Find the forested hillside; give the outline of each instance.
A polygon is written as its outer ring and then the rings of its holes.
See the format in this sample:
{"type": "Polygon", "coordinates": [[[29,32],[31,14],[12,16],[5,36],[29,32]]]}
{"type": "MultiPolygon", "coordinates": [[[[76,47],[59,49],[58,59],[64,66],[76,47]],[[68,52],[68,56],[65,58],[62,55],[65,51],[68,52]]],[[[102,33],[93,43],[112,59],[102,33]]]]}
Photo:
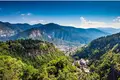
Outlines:
{"type": "Polygon", "coordinates": [[[120,44],[120,33],[116,33],[118,34],[109,35],[111,36],[101,37],[99,38],[94,40],[87,45],[89,46],[86,46],[79,50],[78,51],[76,55],[80,57],[88,57],[91,58],[89,57],[93,58],[93,57],[97,59],[98,58],[103,54],[108,51],[112,49],[114,46],[118,44],[119,46],[120,44]]]}
{"type": "Polygon", "coordinates": [[[78,79],[78,75],[76,74],[76,70],[77,71],[75,66],[72,66],[72,59],[68,57],[65,56],[62,52],[55,48],[53,44],[51,43],[41,41],[37,40],[33,40],[29,39],[27,40],[18,40],[14,41],[0,42],[0,79],[3,80],[38,80],[76,80],[78,79]]]}
{"type": "Polygon", "coordinates": [[[78,50],[74,56],[72,56],[76,59],[83,58],[89,59],[90,61],[89,66],[91,74],[90,72],[90,74],[91,76],[95,76],[96,75],[98,79],[99,80],[119,80],[120,78],[120,33],[116,33],[118,34],[114,34],[109,36],[99,38],[92,41],[89,45],[82,48],[78,50]],[[94,72],[94,75],[93,74],[94,72]]]}

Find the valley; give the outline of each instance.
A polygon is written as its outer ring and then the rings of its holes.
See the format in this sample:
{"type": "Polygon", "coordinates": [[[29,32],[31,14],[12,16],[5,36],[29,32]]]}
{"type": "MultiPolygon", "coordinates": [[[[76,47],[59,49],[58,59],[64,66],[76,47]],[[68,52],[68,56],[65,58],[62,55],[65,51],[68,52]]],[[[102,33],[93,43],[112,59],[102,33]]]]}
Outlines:
{"type": "Polygon", "coordinates": [[[62,26],[57,24],[51,23],[43,25],[39,24],[32,25],[26,24],[15,24],[13,25],[9,23],[12,26],[7,26],[9,24],[3,23],[0,27],[6,26],[10,32],[5,33],[5,30],[1,28],[1,32],[0,53],[0,62],[2,62],[1,66],[2,66],[11,67],[11,71],[8,69],[4,67],[1,67],[4,69],[0,69],[1,73],[1,75],[7,75],[5,76],[0,76],[1,79],[9,79],[10,77],[18,80],[18,78],[34,80],[39,80],[49,79],[54,80],[52,79],[59,80],[63,79],[68,80],[98,80],[102,79],[105,80],[109,80],[113,78],[116,80],[120,78],[119,71],[119,60],[120,58],[119,53],[120,33],[109,35],[113,33],[104,32],[98,29],[85,29],[70,27],[62,26]],[[16,72],[12,72],[13,71],[14,71],[14,67],[11,66],[17,64],[16,69],[20,72],[18,73],[16,72]],[[8,71],[11,74],[4,73],[4,72],[8,71]],[[90,35],[96,35],[91,37],[90,35]],[[10,59],[12,62],[14,63],[10,63],[10,59]],[[10,66],[7,66],[7,64],[10,64],[10,66]],[[4,63],[7,61],[9,63],[4,63]],[[64,76],[63,75],[67,74],[68,75],[64,76]],[[15,75],[13,77],[13,74],[17,74],[15,75]],[[26,27],[27,28],[22,28],[22,27],[26,27]],[[7,36],[2,36],[2,35],[6,35],[7,36]],[[20,68],[17,66],[21,66],[20,68]],[[19,74],[22,73],[22,75],[19,74]]]}
{"type": "Polygon", "coordinates": [[[93,0],[95,1],[87,0],[84,1],[80,0],[75,1],[71,0],[67,0],[63,1],[59,0],[44,0],[46,1],[39,0],[35,1],[31,0],[14,0],[12,1],[8,0],[0,1],[0,80],[120,80],[120,1],[101,1],[93,0]]]}
{"type": "Polygon", "coordinates": [[[38,24],[30,25],[26,23],[22,24],[18,23],[17,24],[13,24],[6,22],[1,22],[0,25],[1,28],[0,29],[1,31],[0,36],[1,34],[0,39],[2,41],[10,40],[25,39],[35,39],[40,40],[47,41],[52,43],[62,50],[64,51],[66,50],[68,51],[69,49],[73,49],[73,50],[78,47],[82,47],[84,45],[88,43],[94,39],[102,36],[110,35],[110,33],[104,32],[98,29],[93,28],[85,29],[80,28],[76,28],[69,26],[63,26],[53,23],[49,23],[44,25],[42,24],[38,24]],[[92,34],[92,38],[91,36],[92,34]],[[67,49],[64,49],[65,48],[67,49]]]}

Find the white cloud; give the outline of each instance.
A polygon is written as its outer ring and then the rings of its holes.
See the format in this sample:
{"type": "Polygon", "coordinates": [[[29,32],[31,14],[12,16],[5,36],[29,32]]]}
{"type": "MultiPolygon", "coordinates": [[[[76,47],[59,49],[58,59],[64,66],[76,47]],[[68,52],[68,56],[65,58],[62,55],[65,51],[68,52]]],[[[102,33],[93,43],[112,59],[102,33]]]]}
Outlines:
{"type": "Polygon", "coordinates": [[[86,19],[84,17],[80,17],[80,19],[82,23],[86,23],[86,19]]]}
{"type": "Polygon", "coordinates": [[[113,19],[113,22],[120,22],[120,16],[116,17],[118,18],[113,19]]]}
{"type": "Polygon", "coordinates": [[[80,17],[81,23],[80,27],[86,28],[90,28],[101,27],[105,27],[107,24],[104,22],[93,21],[87,20],[83,17],[80,17]]]}
{"type": "Polygon", "coordinates": [[[39,20],[39,22],[44,22],[44,20],[39,20]]]}
{"type": "Polygon", "coordinates": [[[21,16],[31,16],[33,14],[31,13],[23,14],[25,13],[21,14],[21,16]]]}
{"type": "Polygon", "coordinates": [[[120,16],[119,16],[114,19],[110,21],[112,22],[109,23],[101,21],[102,22],[98,21],[93,21],[87,20],[83,17],[80,17],[80,21],[81,21],[80,27],[87,28],[92,28],[101,27],[105,27],[103,28],[107,27],[120,28],[120,16]]]}
{"type": "Polygon", "coordinates": [[[74,26],[75,28],[75,25],[74,24],[70,24],[65,26],[74,26]]]}
{"type": "Polygon", "coordinates": [[[30,21],[30,24],[36,24],[41,23],[45,23],[45,21],[43,20],[34,20],[30,21]]]}
{"type": "Polygon", "coordinates": [[[120,28],[120,16],[116,17],[114,20],[113,18],[113,22],[109,25],[113,25],[111,26],[115,28],[120,28]]]}
{"type": "Polygon", "coordinates": [[[25,16],[25,14],[21,14],[21,16],[25,16]]]}
{"type": "Polygon", "coordinates": [[[120,22],[115,22],[111,23],[112,27],[116,28],[120,28],[120,22]]]}
{"type": "Polygon", "coordinates": [[[32,13],[27,13],[28,16],[32,15],[32,13]]]}

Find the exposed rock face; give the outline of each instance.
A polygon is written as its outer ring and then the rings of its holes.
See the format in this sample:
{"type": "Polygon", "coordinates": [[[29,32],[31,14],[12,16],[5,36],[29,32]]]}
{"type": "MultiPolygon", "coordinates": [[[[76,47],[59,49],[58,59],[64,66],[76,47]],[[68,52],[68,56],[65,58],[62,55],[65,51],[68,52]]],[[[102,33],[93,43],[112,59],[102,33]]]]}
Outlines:
{"type": "Polygon", "coordinates": [[[74,61],[73,65],[76,65],[76,63],[79,71],[79,69],[87,73],[91,72],[90,71],[88,67],[89,60],[86,60],[82,58],[79,60],[74,61]]]}
{"type": "Polygon", "coordinates": [[[9,30],[0,30],[0,36],[1,38],[8,37],[15,35],[15,31],[9,30]]]}
{"type": "Polygon", "coordinates": [[[40,31],[38,30],[33,30],[29,36],[31,38],[43,37],[42,36],[42,35],[40,31]]]}

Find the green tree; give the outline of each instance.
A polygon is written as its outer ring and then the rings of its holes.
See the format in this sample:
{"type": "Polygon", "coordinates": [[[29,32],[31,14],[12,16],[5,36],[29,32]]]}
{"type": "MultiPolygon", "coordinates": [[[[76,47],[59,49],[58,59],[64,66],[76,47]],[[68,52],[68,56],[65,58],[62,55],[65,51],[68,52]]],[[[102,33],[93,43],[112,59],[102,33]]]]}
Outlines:
{"type": "Polygon", "coordinates": [[[16,59],[9,56],[0,56],[0,78],[3,80],[19,80],[23,74],[23,68],[24,64],[19,60],[16,59]]]}

